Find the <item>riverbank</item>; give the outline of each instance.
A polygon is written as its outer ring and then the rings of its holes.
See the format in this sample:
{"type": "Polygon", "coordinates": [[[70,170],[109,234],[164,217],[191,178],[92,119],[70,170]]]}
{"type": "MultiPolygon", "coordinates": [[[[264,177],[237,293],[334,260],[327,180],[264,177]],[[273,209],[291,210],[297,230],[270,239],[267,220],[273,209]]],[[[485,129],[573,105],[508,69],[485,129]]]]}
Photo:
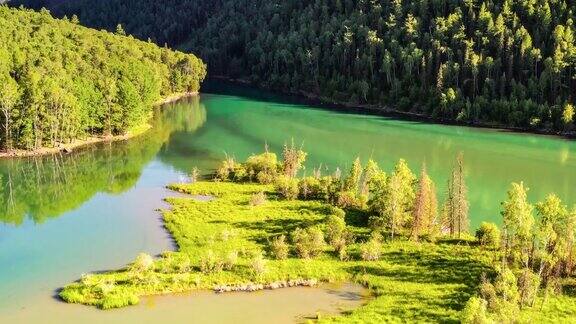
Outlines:
{"type": "MultiPolygon", "coordinates": [[[[76,149],[95,144],[105,142],[112,142],[128,140],[143,134],[149,130],[152,126],[148,123],[146,123],[129,131],[125,134],[110,136],[89,136],[84,139],[75,139],[68,143],[58,143],[53,147],[43,147],[32,150],[14,149],[8,152],[0,152],[0,159],[11,158],[18,158],[40,156],[61,153],[70,153],[76,149]]],[[[198,92],[189,92],[185,93],[173,94],[156,102],[153,106],[159,106],[173,102],[184,98],[198,95],[198,92]]]]}
{"type": "Polygon", "coordinates": [[[457,244],[448,240],[437,243],[416,243],[403,240],[391,242],[382,246],[381,259],[363,262],[360,256],[363,243],[369,239],[369,229],[362,225],[361,219],[347,219],[351,224],[350,229],[358,240],[349,247],[349,258],[343,262],[328,245],[318,257],[303,259],[291,254],[285,259],[275,259],[269,247],[270,241],[281,234],[289,235],[295,228],[322,224],[328,216],[342,214],[339,209],[318,201],[288,201],[277,198],[274,189],[268,185],[207,182],[198,183],[172,185],[171,189],[191,195],[215,196],[211,201],[199,201],[190,197],[167,199],[173,209],[164,211],[163,216],[167,228],[174,238],[179,248],[178,252],[166,252],[157,260],[141,255],[126,269],[86,275],[77,282],[66,286],[60,295],[66,302],[92,305],[104,309],[127,306],[138,303],[141,296],[200,290],[210,290],[225,287],[243,287],[249,284],[257,286],[280,282],[356,282],[368,287],[374,297],[365,305],[350,312],[344,319],[360,321],[365,320],[384,321],[410,318],[415,321],[456,321],[459,317],[459,311],[474,292],[482,272],[489,271],[487,255],[470,241],[461,241],[457,244]],[[261,205],[251,205],[252,197],[263,190],[269,199],[261,205]]]}
{"type": "Polygon", "coordinates": [[[558,131],[547,129],[515,127],[497,124],[493,124],[477,122],[460,122],[455,120],[443,118],[437,118],[418,113],[400,111],[388,106],[373,105],[367,104],[358,104],[343,102],[339,102],[327,97],[320,96],[306,91],[284,91],[251,82],[245,79],[237,79],[224,76],[210,76],[207,81],[212,81],[224,83],[252,89],[263,89],[272,93],[286,97],[289,101],[300,104],[311,105],[317,106],[321,108],[340,112],[371,115],[375,115],[400,119],[405,120],[422,122],[442,125],[463,126],[484,129],[488,129],[520,133],[554,136],[563,138],[572,139],[576,139],[576,130],[572,131],[558,131]]]}

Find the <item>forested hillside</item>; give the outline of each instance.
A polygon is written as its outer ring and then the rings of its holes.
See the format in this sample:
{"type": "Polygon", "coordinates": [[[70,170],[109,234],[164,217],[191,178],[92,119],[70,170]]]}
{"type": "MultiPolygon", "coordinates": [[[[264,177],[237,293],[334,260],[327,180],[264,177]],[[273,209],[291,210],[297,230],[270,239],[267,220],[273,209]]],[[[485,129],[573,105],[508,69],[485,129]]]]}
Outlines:
{"type": "MultiPolygon", "coordinates": [[[[474,123],[496,124],[528,128],[565,130],[573,127],[576,90],[576,45],[574,20],[576,12],[576,2],[564,0],[422,0],[415,1],[321,0],[314,1],[294,0],[283,1],[205,0],[163,1],[106,0],[101,1],[76,0],[63,2],[53,7],[59,15],[78,13],[81,22],[88,25],[113,29],[121,22],[130,34],[195,50],[210,65],[211,73],[243,78],[284,91],[303,91],[339,102],[385,105],[399,110],[474,123]]],[[[28,5],[43,6],[43,1],[25,0],[28,5]]]]}
{"type": "Polygon", "coordinates": [[[120,28],[115,34],[92,30],[78,25],[76,20],[70,21],[53,19],[47,11],[37,12],[0,7],[0,150],[10,150],[14,148],[31,149],[56,145],[89,136],[123,134],[146,123],[152,111],[152,105],[162,98],[173,94],[198,91],[206,72],[205,64],[194,55],[177,52],[125,36],[120,28]]]}

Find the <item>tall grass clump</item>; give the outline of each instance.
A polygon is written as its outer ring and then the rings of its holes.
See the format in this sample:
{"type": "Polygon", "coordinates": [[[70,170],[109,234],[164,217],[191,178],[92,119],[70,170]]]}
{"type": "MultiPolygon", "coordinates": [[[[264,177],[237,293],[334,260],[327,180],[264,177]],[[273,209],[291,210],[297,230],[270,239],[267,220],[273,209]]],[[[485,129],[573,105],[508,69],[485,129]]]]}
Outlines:
{"type": "Polygon", "coordinates": [[[250,197],[250,202],[249,202],[251,206],[258,206],[262,205],[267,202],[266,194],[262,191],[259,192],[255,194],[250,197]]]}
{"type": "Polygon", "coordinates": [[[380,259],[382,252],[382,244],[381,240],[378,236],[374,235],[369,241],[361,245],[360,249],[361,255],[362,260],[367,261],[375,261],[380,259]]]}
{"type": "Polygon", "coordinates": [[[219,272],[223,269],[223,263],[218,257],[212,250],[209,250],[201,257],[200,262],[200,269],[202,273],[206,274],[210,274],[214,273],[219,272]]]}

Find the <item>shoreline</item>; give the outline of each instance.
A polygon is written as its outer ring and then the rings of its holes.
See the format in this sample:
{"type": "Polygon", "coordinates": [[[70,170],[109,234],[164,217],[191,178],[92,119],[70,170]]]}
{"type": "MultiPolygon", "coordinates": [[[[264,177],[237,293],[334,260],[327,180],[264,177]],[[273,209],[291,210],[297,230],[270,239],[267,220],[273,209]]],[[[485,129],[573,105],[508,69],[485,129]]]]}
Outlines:
{"type": "MultiPolygon", "coordinates": [[[[107,142],[114,142],[127,140],[142,135],[153,127],[147,121],[146,123],[130,131],[125,134],[112,136],[89,136],[84,139],[76,139],[69,143],[59,143],[54,147],[42,147],[37,149],[31,150],[15,149],[8,152],[0,152],[0,159],[35,157],[61,153],[71,153],[76,149],[95,144],[107,142]]],[[[174,94],[155,102],[152,106],[159,106],[173,102],[183,98],[197,96],[199,92],[191,92],[185,93],[174,94]]]]}
{"type": "Polygon", "coordinates": [[[226,83],[252,89],[262,89],[278,95],[286,96],[297,103],[317,106],[323,109],[346,113],[352,113],[388,117],[411,121],[423,122],[433,124],[452,126],[459,126],[483,129],[488,129],[506,132],[552,136],[565,139],[576,139],[576,131],[559,131],[547,129],[515,127],[497,124],[493,124],[477,122],[460,122],[455,120],[443,118],[436,118],[422,114],[409,112],[401,111],[385,106],[370,104],[355,104],[335,101],[329,98],[303,91],[284,91],[258,84],[245,79],[237,79],[224,76],[209,76],[206,81],[210,81],[226,83]]]}

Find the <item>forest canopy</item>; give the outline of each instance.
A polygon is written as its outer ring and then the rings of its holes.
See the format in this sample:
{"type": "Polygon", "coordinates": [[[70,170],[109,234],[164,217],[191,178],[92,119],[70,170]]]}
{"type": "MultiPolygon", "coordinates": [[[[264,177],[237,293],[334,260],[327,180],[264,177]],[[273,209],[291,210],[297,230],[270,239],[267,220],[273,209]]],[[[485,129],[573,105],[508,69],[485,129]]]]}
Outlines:
{"type": "Polygon", "coordinates": [[[319,0],[313,1],[293,0],[281,1],[207,0],[157,1],[143,0],[63,1],[19,0],[33,7],[51,7],[59,16],[77,14],[82,24],[114,30],[119,22],[129,33],[141,38],[194,50],[211,66],[211,73],[246,79],[258,84],[285,91],[302,92],[340,103],[372,104],[433,117],[467,122],[564,131],[574,128],[574,103],[576,96],[576,45],[574,20],[576,13],[576,2],[563,0],[424,0],[412,1],[390,0],[319,0]]]}
{"type": "Polygon", "coordinates": [[[31,149],[57,145],[89,136],[106,136],[123,134],[146,123],[151,114],[153,104],[170,95],[198,91],[206,72],[205,64],[193,55],[162,48],[151,42],[144,42],[125,35],[121,27],[114,33],[94,30],[77,25],[77,19],[54,19],[47,10],[37,12],[0,6],[0,150],[31,149]]]}

